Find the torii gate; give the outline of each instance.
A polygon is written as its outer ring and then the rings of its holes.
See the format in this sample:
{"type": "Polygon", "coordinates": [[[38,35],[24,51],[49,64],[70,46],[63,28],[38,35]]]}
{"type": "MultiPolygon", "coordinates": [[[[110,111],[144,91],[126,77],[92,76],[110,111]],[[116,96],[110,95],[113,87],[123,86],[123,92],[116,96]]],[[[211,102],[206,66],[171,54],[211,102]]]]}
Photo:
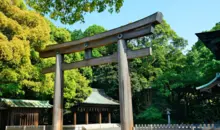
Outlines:
{"type": "Polygon", "coordinates": [[[88,66],[100,65],[102,64],[109,63],[118,62],[119,86],[120,113],[121,127],[122,130],[132,130],[133,126],[133,116],[132,103],[131,86],[129,72],[128,63],[127,59],[131,59],[151,55],[152,52],[150,47],[134,51],[128,50],[126,44],[126,40],[137,38],[143,36],[149,35],[153,33],[155,25],[162,23],[162,13],[158,12],[145,18],[135,22],[113,29],[109,31],[105,32],[89,37],[82,38],[82,39],[64,43],[47,46],[45,49],[40,51],[40,57],[45,58],[52,57],[56,57],[56,65],[48,68],[43,69],[43,73],[55,72],[55,84],[53,106],[53,130],[63,130],[63,93],[64,77],[63,79],[64,70],[66,70],[88,66]],[[108,44],[117,43],[118,52],[115,52],[113,55],[95,58],[92,58],[92,48],[95,48],[108,45],[108,44]],[[80,61],[72,63],[63,63],[64,54],[67,54],[81,51],[85,51],[85,60],[80,61]]]}

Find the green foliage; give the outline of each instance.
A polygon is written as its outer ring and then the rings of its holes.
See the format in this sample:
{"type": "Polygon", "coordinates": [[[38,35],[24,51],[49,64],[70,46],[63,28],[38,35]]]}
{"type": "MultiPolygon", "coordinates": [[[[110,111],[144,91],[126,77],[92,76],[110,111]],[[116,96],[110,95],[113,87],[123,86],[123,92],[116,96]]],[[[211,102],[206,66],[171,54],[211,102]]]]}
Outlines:
{"type": "MultiPolygon", "coordinates": [[[[165,123],[166,117],[164,111],[167,108],[172,108],[171,119],[177,123],[210,123],[218,120],[220,114],[218,109],[220,104],[218,95],[202,94],[194,88],[208,82],[215,76],[215,73],[220,71],[220,61],[216,61],[214,56],[209,49],[207,49],[201,41],[196,42],[190,51],[185,56],[182,52],[188,42],[177,35],[164,19],[161,25],[156,26],[155,31],[153,35],[128,41],[128,47],[133,50],[151,46],[153,51],[152,55],[147,57],[134,59],[129,62],[130,75],[131,79],[134,117],[136,123],[165,123]],[[151,106],[148,97],[150,97],[149,87],[153,93],[151,106]]],[[[37,50],[43,49],[46,45],[67,42],[71,40],[75,40],[94,35],[106,31],[105,28],[97,25],[92,25],[84,31],[79,30],[69,31],[63,28],[59,28],[54,25],[36,12],[28,10],[22,0],[1,0],[0,5],[0,96],[8,98],[18,98],[37,99],[52,100],[54,87],[54,74],[41,74],[41,69],[55,64],[55,58],[41,59],[37,50]]],[[[91,87],[104,89],[108,95],[118,100],[118,77],[117,64],[107,64],[105,65],[95,66],[65,71],[64,78],[64,89],[65,107],[69,108],[75,104],[82,101],[88,97],[91,92],[91,87]]],[[[83,16],[85,12],[102,11],[107,8],[119,10],[124,1],[89,1],[89,4],[84,1],[66,1],[60,4],[58,1],[26,0],[29,5],[42,13],[48,13],[55,19],[59,19],[65,23],[73,23],[80,20],[83,21],[83,16]]],[[[117,44],[111,44],[111,45],[93,49],[93,57],[97,57],[110,55],[117,51],[117,44]]],[[[79,61],[84,59],[84,51],[66,55],[63,60],[67,63],[79,61]]],[[[220,30],[220,24],[218,23],[210,31],[220,30]]]]}
{"type": "Polygon", "coordinates": [[[213,31],[220,30],[220,22],[216,23],[216,25],[210,30],[213,31]]]}
{"type": "MultiPolygon", "coordinates": [[[[209,123],[217,121],[216,114],[219,115],[216,109],[219,105],[216,95],[209,95],[205,94],[202,95],[199,91],[195,90],[195,87],[202,85],[210,81],[220,69],[219,66],[220,62],[215,60],[213,55],[209,49],[205,47],[201,41],[198,41],[186,55],[185,57],[176,64],[178,67],[172,67],[168,70],[164,71],[164,73],[158,76],[158,78],[151,85],[158,90],[164,97],[167,97],[167,105],[170,105],[175,112],[172,117],[178,122],[193,123],[200,123],[202,122],[209,123]],[[205,100],[210,99],[216,103],[211,104],[205,100]],[[180,65],[177,64],[181,63],[180,65]]],[[[217,25],[211,30],[219,30],[219,24],[215,24],[217,25]]],[[[179,55],[175,60],[180,58],[179,55]]]]}
{"type": "MultiPolygon", "coordinates": [[[[41,59],[38,54],[37,50],[43,49],[46,45],[59,43],[66,42],[71,40],[71,34],[66,29],[62,28],[58,28],[49,21],[34,11],[30,11],[26,9],[22,0],[4,0],[0,2],[0,83],[1,81],[0,90],[0,95],[3,97],[10,98],[47,99],[52,100],[53,91],[54,87],[54,74],[49,74],[43,75],[41,72],[42,68],[48,67],[55,63],[55,58],[41,59]]],[[[64,95],[66,103],[66,107],[70,107],[74,104],[78,102],[82,102],[90,93],[89,82],[78,70],[73,70],[69,71],[66,71],[64,76],[66,80],[65,81],[65,86],[64,95]]],[[[70,56],[65,56],[65,61],[72,62],[83,58],[81,55],[74,54],[70,56]]]]}
{"type": "Polygon", "coordinates": [[[166,123],[166,119],[165,121],[162,117],[162,112],[157,108],[153,106],[151,106],[144,111],[138,115],[137,116],[137,121],[138,119],[140,123],[154,124],[157,123],[155,124],[162,123],[166,123]]]}
{"type": "Polygon", "coordinates": [[[72,40],[76,40],[80,39],[84,37],[83,34],[82,30],[73,30],[71,33],[71,38],[72,40]]]}
{"type": "Polygon", "coordinates": [[[52,25],[54,24],[50,22],[50,26],[51,30],[50,34],[51,36],[51,41],[54,41],[58,43],[66,42],[71,40],[71,34],[66,29],[62,28],[58,28],[54,25],[52,25]]]}
{"type": "Polygon", "coordinates": [[[45,47],[50,39],[50,34],[49,36],[50,29],[46,21],[43,17],[36,13],[32,11],[26,11],[22,1],[14,0],[12,5],[11,0],[4,0],[0,2],[0,11],[1,9],[0,16],[0,51],[0,82],[2,83],[0,87],[2,91],[1,94],[2,96],[13,97],[22,97],[25,93],[24,89],[30,89],[34,91],[39,92],[39,88],[41,85],[40,72],[37,67],[32,62],[32,57],[31,50],[41,49],[45,47]]]}
{"type": "Polygon", "coordinates": [[[99,33],[106,31],[104,27],[96,25],[91,25],[93,26],[90,26],[84,31],[83,36],[85,37],[92,36],[99,33]]]}
{"type": "Polygon", "coordinates": [[[65,88],[64,89],[64,97],[66,100],[66,108],[70,108],[71,107],[77,103],[82,102],[88,97],[91,92],[91,90],[88,86],[89,81],[87,81],[85,77],[84,77],[76,70],[67,70],[69,71],[65,71],[64,80],[64,84],[65,88]]]}
{"type": "Polygon", "coordinates": [[[87,13],[98,12],[102,12],[107,9],[112,13],[114,11],[118,13],[123,4],[123,0],[103,0],[105,1],[99,0],[94,0],[86,1],[88,0],[61,1],[54,0],[50,1],[40,0],[25,0],[27,4],[37,11],[42,13],[43,14],[49,14],[51,18],[56,20],[58,19],[63,23],[73,24],[74,23],[78,21],[80,21],[84,22],[84,15],[87,13]]]}

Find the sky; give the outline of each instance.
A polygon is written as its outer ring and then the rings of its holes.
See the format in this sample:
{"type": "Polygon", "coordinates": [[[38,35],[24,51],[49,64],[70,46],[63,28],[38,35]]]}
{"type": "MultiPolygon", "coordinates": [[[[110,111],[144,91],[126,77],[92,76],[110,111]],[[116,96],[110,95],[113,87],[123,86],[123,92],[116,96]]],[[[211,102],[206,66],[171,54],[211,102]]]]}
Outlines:
{"type": "Polygon", "coordinates": [[[57,21],[52,21],[56,26],[61,27],[68,28],[69,30],[80,29],[84,31],[85,29],[94,24],[102,26],[108,30],[133,22],[148,16],[158,11],[163,13],[164,18],[174,31],[180,36],[187,40],[188,40],[188,45],[184,51],[190,50],[192,46],[198,39],[195,34],[196,33],[211,29],[217,22],[220,22],[220,0],[124,0],[124,3],[119,13],[114,13],[110,14],[107,10],[102,13],[97,13],[95,12],[86,14],[84,18],[85,18],[85,23],[78,22],[72,25],[64,25],[57,21]]]}

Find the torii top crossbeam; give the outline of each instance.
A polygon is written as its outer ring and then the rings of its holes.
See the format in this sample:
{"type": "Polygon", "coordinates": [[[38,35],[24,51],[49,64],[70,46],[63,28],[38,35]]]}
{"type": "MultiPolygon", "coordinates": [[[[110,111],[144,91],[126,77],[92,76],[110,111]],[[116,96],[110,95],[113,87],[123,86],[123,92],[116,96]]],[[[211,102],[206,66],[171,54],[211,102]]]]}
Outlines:
{"type": "Polygon", "coordinates": [[[44,58],[57,56],[56,55],[57,51],[58,52],[61,54],[66,54],[70,53],[77,52],[90,48],[96,48],[102,46],[108,45],[109,44],[116,43],[118,40],[117,35],[119,34],[123,34],[123,39],[127,40],[147,35],[152,34],[154,30],[154,26],[157,24],[161,23],[162,19],[162,13],[158,12],[156,13],[151,15],[147,17],[137,21],[108,31],[89,37],[82,38],[82,39],[64,43],[60,44],[50,45],[45,48],[45,49],[40,51],[40,57],[44,58]]]}

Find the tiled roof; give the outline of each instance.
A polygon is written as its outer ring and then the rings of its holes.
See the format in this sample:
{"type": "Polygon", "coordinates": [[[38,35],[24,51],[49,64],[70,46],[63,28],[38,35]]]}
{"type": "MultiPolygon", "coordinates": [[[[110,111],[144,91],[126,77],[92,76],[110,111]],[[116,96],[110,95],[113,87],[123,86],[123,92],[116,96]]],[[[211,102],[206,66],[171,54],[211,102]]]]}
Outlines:
{"type": "Polygon", "coordinates": [[[1,106],[7,107],[26,108],[52,108],[52,106],[53,105],[49,104],[49,101],[33,100],[29,100],[15,99],[11,99],[1,98],[0,105],[1,106]]]}
{"type": "Polygon", "coordinates": [[[196,34],[200,40],[204,43],[207,48],[209,48],[216,57],[217,60],[220,60],[220,30],[216,30],[218,31],[214,31],[208,32],[198,33],[196,34]]]}
{"type": "Polygon", "coordinates": [[[198,90],[200,90],[205,89],[212,85],[212,87],[214,83],[215,85],[215,82],[219,80],[220,76],[220,73],[216,73],[216,77],[212,80],[206,84],[203,85],[195,88],[198,90]]]}
{"type": "Polygon", "coordinates": [[[99,104],[104,105],[118,105],[120,104],[116,101],[115,101],[110,97],[105,94],[104,90],[100,89],[97,89],[93,88],[92,91],[91,95],[82,103],[87,104],[97,104],[101,105],[99,104]]]}

